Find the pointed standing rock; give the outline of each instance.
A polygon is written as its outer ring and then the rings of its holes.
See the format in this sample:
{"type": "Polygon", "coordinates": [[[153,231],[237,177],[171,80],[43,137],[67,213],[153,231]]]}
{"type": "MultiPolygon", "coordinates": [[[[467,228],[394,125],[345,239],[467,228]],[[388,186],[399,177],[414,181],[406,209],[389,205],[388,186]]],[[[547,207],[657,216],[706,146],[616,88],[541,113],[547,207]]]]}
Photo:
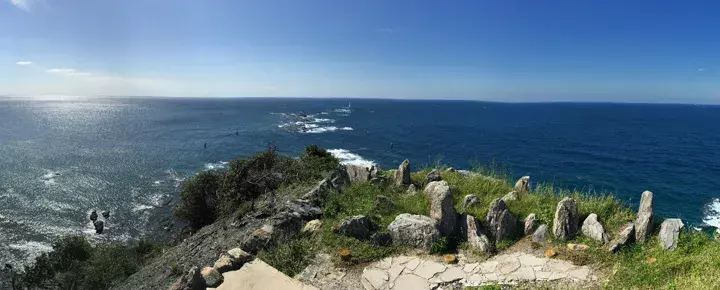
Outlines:
{"type": "Polygon", "coordinates": [[[395,185],[398,186],[409,185],[410,183],[410,176],[411,170],[410,165],[410,161],[406,159],[401,164],[395,174],[395,185]]]}
{"type": "Polygon", "coordinates": [[[527,236],[533,234],[534,229],[536,225],[536,214],[532,213],[526,217],[524,221],[524,236],[527,236]]]}
{"type": "Polygon", "coordinates": [[[554,219],[553,230],[555,237],[563,241],[568,240],[575,236],[578,230],[579,219],[577,202],[573,198],[565,197],[558,203],[554,219]]]}
{"type": "Polygon", "coordinates": [[[430,201],[430,217],[438,221],[438,229],[443,236],[447,236],[451,235],[455,232],[457,225],[457,214],[454,205],[454,198],[446,181],[435,181],[429,183],[426,187],[424,192],[426,193],[430,201]]]}
{"type": "Polygon", "coordinates": [[[660,241],[663,246],[664,250],[669,251],[676,250],[680,231],[684,226],[683,222],[679,219],[667,219],[662,222],[660,228],[660,232],[658,237],[660,241]]]}
{"type": "Polygon", "coordinates": [[[583,223],[581,230],[584,235],[602,243],[608,243],[608,238],[604,228],[602,224],[598,221],[597,216],[594,212],[587,217],[583,223]]]}
{"type": "Polygon", "coordinates": [[[652,231],[653,221],[653,193],[649,191],[642,192],[642,194],[636,220],[635,221],[635,240],[639,243],[644,243],[645,241],[652,231]]]}
{"type": "Polygon", "coordinates": [[[489,239],[486,235],[481,232],[480,224],[474,216],[470,215],[464,215],[466,216],[465,220],[466,224],[465,223],[467,234],[467,240],[469,245],[480,250],[485,253],[489,253],[494,250],[494,245],[489,239]]]}
{"type": "Polygon", "coordinates": [[[635,236],[635,228],[633,223],[628,223],[623,227],[618,235],[610,244],[608,251],[612,252],[616,252],[618,250],[623,246],[628,244],[632,242],[635,236]]]}
{"type": "Polygon", "coordinates": [[[541,224],[535,231],[532,236],[532,241],[536,243],[541,243],[539,244],[545,243],[550,234],[549,235],[548,226],[545,224],[541,224]]]}
{"type": "Polygon", "coordinates": [[[488,225],[491,237],[497,242],[507,239],[512,238],[515,233],[517,224],[517,218],[512,215],[502,199],[495,199],[490,205],[488,212],[485,219],[488,225]]]}
{"type": "Polygon", "coordinates": [[[515,185],[514,190],[520,193],[526,193],[530,192],[530,176],[523,176],[517,181],[515,185]]]}

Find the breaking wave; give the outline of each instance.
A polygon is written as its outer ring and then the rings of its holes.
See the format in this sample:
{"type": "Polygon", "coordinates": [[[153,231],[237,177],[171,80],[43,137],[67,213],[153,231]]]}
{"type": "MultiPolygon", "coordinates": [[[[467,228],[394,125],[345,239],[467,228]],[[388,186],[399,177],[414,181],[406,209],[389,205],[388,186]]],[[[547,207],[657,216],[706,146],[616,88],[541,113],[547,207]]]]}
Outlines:
{"type": "Polygon", "coordinates": [[[341,164],[345,164],[345,165],[349,164],[353,165],[366,166],[368,167],[376,164],[374,161],[365,159],[359,155],[351,152],[345,149],[330,149],[326,151],[331,153],[335,158],[339,159],[341,164]]]}

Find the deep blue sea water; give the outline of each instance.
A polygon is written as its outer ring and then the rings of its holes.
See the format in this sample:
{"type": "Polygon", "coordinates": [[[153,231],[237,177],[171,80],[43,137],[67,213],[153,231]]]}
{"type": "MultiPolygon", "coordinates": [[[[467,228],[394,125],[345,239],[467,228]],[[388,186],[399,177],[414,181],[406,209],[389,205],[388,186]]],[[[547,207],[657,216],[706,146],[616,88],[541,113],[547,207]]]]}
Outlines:
{"type": "Polygon", "coordinates": [[[296,155],[308,144],[315,143],[331,150],[349,162],[373,161],[385,168],[394,168],[406,157],[416,166],[433,163],[437,160],[456,168],[469,168],[474,165],[494,162],[515,176],[530,175],[534,183],[551,182],[568,187],[613,193],[634,206],[643,190],[653,190],[656,198],[655,209],[661,216],[682,218],[694,225],[710,224],[720,227],[720,125],[720,106],[564,103],[518,104],[458,101],[356,100],[320,99],[259,99],[77,98],[67,100],[40,100],[0,99],[0,262],[22,263],[48,248],[53,238],[68,234],[84,234],[92,239],[124,241],[140,237],[150,216],[150,210],[177,194],[179,184],[183,179],[200,171],[223,166],[224,162],[251,154],[275,143],[284,154],[296,155]],[[105,235],[96,236],[87,217],[90,209],[111,210],[105,235]]]}

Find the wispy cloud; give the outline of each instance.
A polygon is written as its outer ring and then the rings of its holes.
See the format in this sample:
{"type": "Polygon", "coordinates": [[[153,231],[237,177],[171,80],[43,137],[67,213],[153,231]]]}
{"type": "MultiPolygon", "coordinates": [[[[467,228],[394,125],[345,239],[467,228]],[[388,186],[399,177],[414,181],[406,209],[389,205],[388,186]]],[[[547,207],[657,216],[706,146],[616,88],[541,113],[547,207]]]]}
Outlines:
{"type": "Polygon", "coordinates": [[[16,62],[16,65],[23,66],[27,66],[32,64],[32,62],[30,61],[20,61],[16,62]]]}
{"type": "Polygon", "coordinates": [[[52,68],[54,69],[50,69],[46,70],[46,72],[55,74],[59,74],[69,76],[91,76],[94,74],[87,72],[83,72],[70,68],[52,68]]]}
{"type": "Polygon", "coordinates": [[[30,11],[30,1],[32,0],[9,0],[9,2],[18,8],[26,11],[30,11]]]}
{"type": "Polygon", "coordinates": [[[698,68],[698,71],[702,71],[700,72],[705,71],[708,69],[704,68],[698,68]]]}

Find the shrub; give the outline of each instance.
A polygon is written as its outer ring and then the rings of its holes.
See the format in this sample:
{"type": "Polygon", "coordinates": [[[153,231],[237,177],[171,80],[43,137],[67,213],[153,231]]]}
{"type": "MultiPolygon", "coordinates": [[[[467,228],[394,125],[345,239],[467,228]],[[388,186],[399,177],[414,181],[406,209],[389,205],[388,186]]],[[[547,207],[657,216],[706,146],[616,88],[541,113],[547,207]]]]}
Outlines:
{"type": "Polygon", "coordinates": [[[216,206],[218,199],[218,191],[222,177],[221,173],[213,171],[206,171],[187,179],[182,185],[181,190],[181,197],[182,201],[174,211],[176,217],[180,219],[188,222],[193,229],[198,229],[205,225],[211,224],[216,219],[216,206]]]}

